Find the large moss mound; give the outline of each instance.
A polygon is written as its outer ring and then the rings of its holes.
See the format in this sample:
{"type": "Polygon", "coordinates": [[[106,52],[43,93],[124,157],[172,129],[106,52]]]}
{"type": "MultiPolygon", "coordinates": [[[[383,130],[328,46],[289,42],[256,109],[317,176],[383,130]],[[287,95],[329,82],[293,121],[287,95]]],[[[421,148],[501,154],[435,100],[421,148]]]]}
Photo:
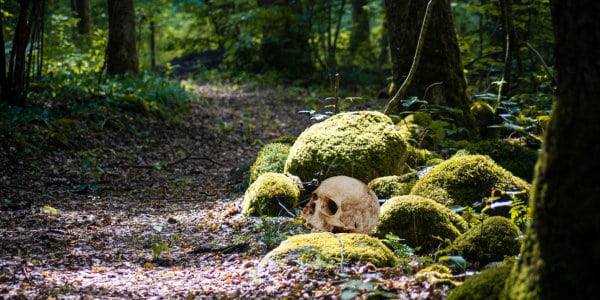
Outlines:
{"type": "Polygon", "coordinates": [[[406,158],[406,145],[398,130],[389,117],[381,113],[372,111],[340,113],[320,123],[315,124],[305,130],[297,139],[290,150],[285,166],[284,172],[298,176],[304,181],[316,178],[321,180],[331,177],[341,175],[353,177],[365,182],[377,177],[392,175],[400,175],[403,171],[406,158]]]}
{"type": "Polygon", "coordinates": [[[518,238],[521,234],[520,230],[510,219],[500,216],[494,216],[485,219],[482,223],[470,229],[454,241],[453,247],[457,253],[462,256],[468,261],[472,263],[477,262],[481,265],[496,261],[501,261],[508,257],[519,254],[521,243],[518,238]]]}
{"type": "Polygon", "coordinates": [[[248,216],[276,216],[289,215],[286,210],[292,211],[296,208],[300,195],[300,188],[293,180],[284,174],[274,173],[266,173],[259,176],[256,181],[252,183],[246,191],[242,204],[242,214],[248,216]]]}
{"type": "Polygon", "coordinates": [[[381,207],[380,214],[380,218],[375,230],[375,235],[381,237],[385,237],[385,235],[391,233],[405,240],[407,244],[413,248],[420,247],[420,252],[428,252],[437,248],[441,241],[435,237],[447,238],[453,240],[466,230],[466,222],[457,214],[453,212],[448,208],[430,199],[413,195],[402,196],[394,197],[385,202],[381,207]]]}
{"type": "Polygon", "coordinates": [[[524,180],[514,175],[494,162],[489,156],[477,155],[464,155],[451,158],[433,167],[426,175],[419,179],[409,194],[418,195],[432,199],[449,207],[456,206],[470,206],[474,203],[479,202],[485,197],[490,197],[492,190],[496,189],[504,191],[510,190],[525,191],[527,192],[520,195],[523,201],[527,201],[529,194],[530,184],[524,180]]]}
{"type": "Polygon", "coordinates": [[[495,162],[515,175],[529,182],[532,182],[534,172],[534,168],[538,158],[538,152],[528,148],[505,141],[482,141],[471,144],[464,149],[472,154],[489,155],[495,162]]]}
{"type": "Polygon", "coordinates": [[[328,232],[320,232],[291,236],[277,247],[267,254],[261,263],[261,267],[268,267],[279,266],[291,263],[301,263],[312,264],[318,267],[328,267],[335,266],[341,262],[343,257],[343,264],[354,263],[371,263],[378,267],[393,267],[396,263],[396,259],[391,250],[387,247],[378,239],[365,234],[355,233],[343,233],[335,234],[328,232]]]}
{"type": "Polygon", "coordinates": [[[481,273],[476,274],[468,278],[459,286],[451,290],[448,294],[446,300],[493,300],[500,299],[505,285],[505,282],[509,275],[514,264],[514,260],[508,260],[499,264],[481,271],[481,273]]]}
{"type": "Polygon", "coordinates": [[[292,144],[273,142],[265,145],[258,153],[256,159],[250,168],[249,184],[251,184],[261,175],[265,173],[283,173],[286,160],[292,144]]]}

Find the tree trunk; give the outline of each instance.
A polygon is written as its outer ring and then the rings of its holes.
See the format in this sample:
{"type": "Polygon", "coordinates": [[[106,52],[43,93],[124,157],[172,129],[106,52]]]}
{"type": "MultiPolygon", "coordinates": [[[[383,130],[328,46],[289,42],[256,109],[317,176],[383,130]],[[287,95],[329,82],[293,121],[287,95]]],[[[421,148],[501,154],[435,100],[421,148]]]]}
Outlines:
{"type": "Polygon", "coordinates": [[[365,58],[371,58],[368,52],[370,49],[370,33],[369,16],[368,11],[365,7],[369,1],[367,0],[352,0],[352,28],[350,38],[349,52],[353,60],[356,56],[357,52],[362,51],[364,54],[365,58]]]}
{"type": "MultiPolygon", "coordinates": [[[[477,132],[470,110],[470,100],[467,94],[467,86],[463,71],[462,63],[449,0],[437,0],[434,5],[432,14],[421,55],[416,74],[407,88],[405,96],[415,96],[434,104],[452,107],[461,110],[462,114],[453,116],[457,126],[465,128],[472,136],[476,136],[477,132]]],[[[428,1],[420,0],[385,0],[392,66],[392,71],[394,88],[393,93],[401,86],[409,72],[412,64],[421,27],[428,1]]],[[[389,113],[397,113],[402,111],[401,105],[395,105],[389,108],[389,113]]]]}
{"type": "Polygon", "coordinates": [[[598,296],[597,281],[593,276],[600,268],[600,186],[599,182],[600,158],[600,124],[598,117],[600,113],[600,63],[597,42],[600,38],[600,2],[593,0],[571,1],[550,0],[555,35],[556,68],[558,75],[558,97],[548,126],[541,156],[537,166],[531,202],[532,210],[532,222],[527,231],[519,262],[506,283],[505,290],[509,299],[594,299],[598,296]]]}
{"type": "Polygon", "coordinates": [[[269,17],[262,29],[263,33],[263,37],[261,43],[261,53],[262,59],[267,69],[281,71],[285,76],[297,78],[309,75],[313,71],[313,67],[310,56],[309,39],[309,32],[302,20],[302,1],[278,0],[259,0],[258,4],[262,9],[266,9],[270,11],[269,17]]]}
{"type": "Polygon", "coordinates": [[[79,20],[77,24],[77,30],[80,35],[86,34],[90,32],[92,27],[92,23],[90,13],[90,0],[71,0],[71,4],[72,8],[76,15],[79,20]]]}
{"type": "MultiPolygon", "coordinates": [[[[26,66],[26,52],[29,41],[31,29],[31,24],[30,20],[32,1],[28,0],[24,0],[20,2],[20,9],[15,30],[12,48],[9,55],[7,75],[3,84],[2,95],[2,99],[8,99],[9,104],[23,106],[25,103],[25,98],[26,94],[25,89],[27,77],[26,66]]],[[[38,4],[34,0],[33,5],[38,4]]]]}
{"type": "Polygon", "coordinates": [[[135,17],[134,0],[108,0],[109,37],[107,51],[107,74],[112,75],[129,73],[134,74],[138,74],[138,58],[136,44],[135,17]]]}
{"type": "Polygon", "coordinates": [[[505,57],[503,75],[501,81],[498,86],[498,103],[503,99],[508,97],[510,93],[511,87],[512,63],[515,56],[518,56],[519,47],[517,42],[513,23],[512,10],[512,0],[500,0],[499,4],[500,6],[500,19],[502,23],[503,32],[505,39],[505,57]]]}

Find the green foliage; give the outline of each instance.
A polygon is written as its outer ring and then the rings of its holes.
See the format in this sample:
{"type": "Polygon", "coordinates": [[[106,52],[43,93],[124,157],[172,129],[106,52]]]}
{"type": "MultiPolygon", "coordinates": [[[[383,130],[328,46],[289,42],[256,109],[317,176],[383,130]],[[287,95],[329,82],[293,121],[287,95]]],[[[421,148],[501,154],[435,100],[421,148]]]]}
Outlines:
{"type": "Polygon", "coordinates": [[[415,147],[436,150],[450,146],[466,132],[466,128],[455,126],[455,117],[461,115],[462,111],[458,109],[446,106],[431,104],[428,101],[419,99],[416,96],[409,99],[402,99],[401,103],[405,110],[400,115],[394,117],[399,119],[398,126],[403,133],[404,138],[415,147]]]}

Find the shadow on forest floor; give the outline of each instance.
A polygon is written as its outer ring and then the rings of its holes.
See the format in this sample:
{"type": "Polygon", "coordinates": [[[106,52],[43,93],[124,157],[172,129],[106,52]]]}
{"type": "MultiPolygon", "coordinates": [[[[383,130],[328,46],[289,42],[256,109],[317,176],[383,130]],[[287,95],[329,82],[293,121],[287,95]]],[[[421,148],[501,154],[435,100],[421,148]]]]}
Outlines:
{"type": "Polygon", "coordinates": [[[265,254],[286,236],[307,231],[300,223],[291,218],[262,219],[245,217],[240,214],[241,193],[235,189],[245,178],[237,170],[252,161],[263,142],[284,135],[298,135],[312,122],[296,112],[304,108],[303,95],[287,96],[280,91],[225,88],[201,84],[196,90],[202,101],[195,102],[194,114],[186,117],[184,125],[145,124],[146,134],[132,138],[114,133],[93,144],[99,146],[83,151],[53,151],[28,155],[11,151],[0,153],[0,196],[5,201],[24,204],[15,209],[7,209],[0,214],[0,299],[50,299],[221,298],[333,298],[350,289],[357,295],[385,295],[408,299],[443,298],[444,289],[435,289],[426,282],[419,282],[394,267],[367,272],[349,264],[345,270],[320,270],[301,265],[291,266],[282,273],[263,275],[257,273],[258,263],[265,254]],[[352,287],[348,282],[364,282],[369,288],[352,287]]]}

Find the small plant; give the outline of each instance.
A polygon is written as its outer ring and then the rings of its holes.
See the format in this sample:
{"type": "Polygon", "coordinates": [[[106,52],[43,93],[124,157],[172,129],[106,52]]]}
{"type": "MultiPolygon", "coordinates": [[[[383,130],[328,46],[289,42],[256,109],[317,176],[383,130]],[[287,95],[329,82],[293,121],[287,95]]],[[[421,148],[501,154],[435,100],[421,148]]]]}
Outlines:
{"type": "Polygon", "coordinates": [[[163,233],[163,226],[159,224],[155,224],[151,227],[153,227],[155,233],[151,238],[151,242],[152,242],[151,246],[153,255],[153,260],[158,260],[163,253],[169,255],[174,242],[180,238],[179,234],[174,234],[168,235],[163,233]]]}

